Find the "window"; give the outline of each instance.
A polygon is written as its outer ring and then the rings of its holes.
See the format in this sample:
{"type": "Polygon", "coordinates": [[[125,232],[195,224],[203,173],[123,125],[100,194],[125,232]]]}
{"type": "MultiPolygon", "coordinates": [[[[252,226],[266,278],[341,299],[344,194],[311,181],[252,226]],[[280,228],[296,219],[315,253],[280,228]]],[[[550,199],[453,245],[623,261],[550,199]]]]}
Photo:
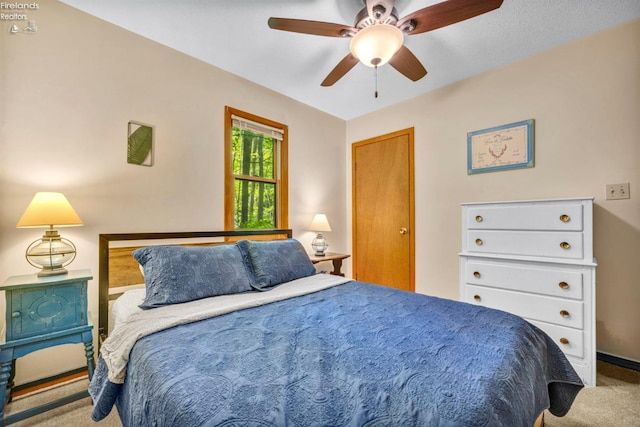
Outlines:
{"type": "Polygon", "coordinates": [[[228,107],[225,110],[225,229],[279,229],[288,227],[287,136],[287,126],[279,123],[228,107]]]}

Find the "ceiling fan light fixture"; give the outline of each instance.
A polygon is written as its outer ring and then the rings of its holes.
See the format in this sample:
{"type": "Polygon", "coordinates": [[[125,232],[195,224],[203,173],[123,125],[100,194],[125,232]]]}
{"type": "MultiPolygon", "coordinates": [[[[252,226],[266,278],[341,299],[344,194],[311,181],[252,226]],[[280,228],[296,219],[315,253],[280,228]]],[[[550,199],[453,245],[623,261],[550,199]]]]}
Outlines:
{"type": "Polygon", "coordinates": [[[404,36],[401,30],[395,26],[387,24],[378,24],[365,27],[358,31],[351,40],[350,47],[351,54],[365,65],[371,67],[379,66],[387,63],[403,44],[404,36]]]}

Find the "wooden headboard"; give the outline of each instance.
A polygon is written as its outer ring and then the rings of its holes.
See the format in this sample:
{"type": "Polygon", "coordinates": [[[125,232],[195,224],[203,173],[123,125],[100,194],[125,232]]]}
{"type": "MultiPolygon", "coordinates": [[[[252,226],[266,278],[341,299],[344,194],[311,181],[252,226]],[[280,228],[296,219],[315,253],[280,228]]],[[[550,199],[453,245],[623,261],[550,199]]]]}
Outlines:
{"type": "Polygon", "coordinates": [[[142,247],[161,244],[194,245],[209,245],[229,244],[243,239],[254,240],[275,240],[292,238],[292,229],[278,229],[274,230],[245,230],[223,231],[187,232],[126,233],[112,234],[99,234],[99,320],[98,331],[100,344],[105,339],[108,333],[109,300],[117,298],[128,287],[143,284],[144,280],[138,264],[131,254],[133,250],[142,247]]]}

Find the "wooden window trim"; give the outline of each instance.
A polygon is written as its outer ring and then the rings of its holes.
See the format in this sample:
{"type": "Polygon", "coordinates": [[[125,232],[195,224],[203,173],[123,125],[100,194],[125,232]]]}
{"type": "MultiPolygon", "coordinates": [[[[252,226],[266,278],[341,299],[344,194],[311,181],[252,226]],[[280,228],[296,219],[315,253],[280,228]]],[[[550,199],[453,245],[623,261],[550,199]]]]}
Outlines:
{"type": "MultiPolygon", "coordinates": [[[[232,136],[232,116],[236,116],[271,127],[283,130],[282,140],[279,143],[279,155],[275,156],[279,167],[279,176],[276,176],[276,189],[278,196],[278,205],[276,209],[276,229],[284,229],[288,228],[288,127],[283,124],[249,113],[227,106],[226,105],[224,124],[225,128],[224,133],[224,169],[225,173],[224,196],[224,226],[225,230],[235,230],[234,217],[234,177],[231,164],[232,158],[231,140],[232,136]]],[[[260,181],[255,177],[250,177],[251,180],[260,181]]]]}

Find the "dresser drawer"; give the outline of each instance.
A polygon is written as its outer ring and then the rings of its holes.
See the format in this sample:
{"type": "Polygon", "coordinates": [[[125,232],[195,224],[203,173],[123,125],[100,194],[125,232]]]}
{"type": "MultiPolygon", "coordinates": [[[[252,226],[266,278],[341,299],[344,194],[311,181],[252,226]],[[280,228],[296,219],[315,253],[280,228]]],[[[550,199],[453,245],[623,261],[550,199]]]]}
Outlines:
{"type": "Polygon", "coordinates": [[[579,300],[583,300],[583,272],[577,269],[573,270],[568,268],[549,268],[539,264],[537,268],[530,264],[501,262],[495,263],[480,261],[467,261],[464,267],[464,279],[467,284],[487,286],[505,289],[579,300]]]}
{"type": "Polygon", "coordinates": [[[472,285],[466,285],[465,290],[464,301],[506,311],[520,316],[527,319],[535,320],[567,327],[584,329],[584,310],[582,301],[568,300],[539,295],[522,293],[505,290],[472,285]]]}
{"type": "Polygon", "coordinates": [[[544,204],[527,203],[519,204],[505,204],[474,206],[468,206],[467,229],[474,229],[532,230],[579,231],[583,231],[583,208],[582,204],[562,202],[564,203],[544,204]]]}
{"type": "Polygon", "coordinates": [[[545,232],[486,230],[468,230],[467,235],[467,246],[465,250],[470,253],[503,254],[507,255],[573,259],[584,259],[583,234],[579,232],[545,232]]]}
{"type": "Polygon", "coordinates": [[[86,313],[86,282],[82,284],[76,284],[25,289],[11,290],[7,300],[7,317],[11,317],[10,327],[7,328],[6,337],[7,341],[20,339],[58,331],[66,330],[73,327],[87,325],[86,313]]]}
{"type": "Polygon", "coordinates": [[[529,322],[544,331],[558,346],[565,354],[580,358],[584,358],[584,334],[582,330],[575,329],[536,321],[534,320],[529,320],[529,322]]]}

